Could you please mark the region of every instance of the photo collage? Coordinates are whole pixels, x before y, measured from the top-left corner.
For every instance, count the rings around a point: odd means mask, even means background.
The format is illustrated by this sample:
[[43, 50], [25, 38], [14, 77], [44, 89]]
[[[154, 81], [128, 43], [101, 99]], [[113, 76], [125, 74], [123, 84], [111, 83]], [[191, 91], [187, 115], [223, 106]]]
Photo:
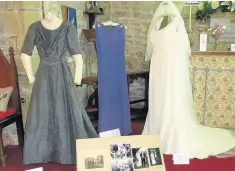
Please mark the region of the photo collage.
[[[145, 148], [141, 147], [137, 148], [133, 148], [132, 149], [131, 144], [120, 143], [118, 144], [111, 144], [110, 147], [111, 166], [110, 170], [115, 171], [132, 171], [142, 169], [147, 169], [151, 167], [157, 166], [161, 166], [163, 165], [161, 156], [159, 148]], [[85, 158], [85, 168], [88, 169], [94, 169], [103, 168], [104, 166], [103, 155], [99, 155], [94, 157]]]
[[162, 161], [161, 157], [160, 150], [159, 148], [143, 148], [141, 147], [137, 148], [133, 148], [132, 149], [131, 144], [111, 144], [110, 147], [111, 163], [112, 171], [131, 171], [139, 169], [148, 168], [155, 166], [162, 165]]

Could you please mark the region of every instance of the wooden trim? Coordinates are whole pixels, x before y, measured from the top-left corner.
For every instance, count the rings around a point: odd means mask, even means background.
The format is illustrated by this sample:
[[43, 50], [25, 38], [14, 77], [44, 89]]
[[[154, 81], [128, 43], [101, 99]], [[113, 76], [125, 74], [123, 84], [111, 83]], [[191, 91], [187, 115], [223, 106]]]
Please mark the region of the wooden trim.
[[206, 55], [221, 56], [235, 56], [235, 52], [225, 52], [227, 51], [222, 52], [221, 50], [221, 52], [217, 51], [219, 52], [216, 51], [214, 52], [192, 52], [192, 56], [195, 55]]
[[18, 80], [17, 69], [14, 56], [14, 49], [11, 47], [9, 50], [10, 62], [8, 62], [8, 61], [1, 50], [0, 48], [0, 77], [1, 79], [0, 84], [0, 88], [4, 88], [9, 86], [13, 86], [14, 89], [12, 93], [11, 98], [8, 105], [9, 107], [13, 107], [18, 111], [16, 112], [21, 112], [21, 108], [20, 93]]
[[15, 88], [13, 92], [15, 94], [12, 94], [14, 99], [13, 102], [12, 106], [16, 108], [17, 112], [22, 112], [21, 105], [20, 91], [19, 86], [18, 74], [16, 73], [18, 73], [17, 68], [15, 61], [14, 49], [11, 47], [10, 46], [9, 52], [10, 56], [11, 68], [12, 81], [13, 85]]
[[0, 48], [0, 77], [1, 79], [0, 84], [0, 88], [4, 88], [10, 86], [14, 86], [12, 82], [13, 78], [12, 80], [12, 74], [11, 76], [12, 71], [11, 70], [11, 66], [7, 59], [6, 58]]
[[89, 42], [95, 42], [95, 30], [93, 29], [82, 29], [82, 31]]

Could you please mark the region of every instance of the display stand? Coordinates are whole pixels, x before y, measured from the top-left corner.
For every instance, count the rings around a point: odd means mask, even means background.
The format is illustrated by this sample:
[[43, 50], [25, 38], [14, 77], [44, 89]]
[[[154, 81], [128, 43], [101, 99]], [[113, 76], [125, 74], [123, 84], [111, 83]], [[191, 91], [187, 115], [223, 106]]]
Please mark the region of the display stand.
[[93, 29], [82, 29], [82, 32], [85, 36], [89, 42], [95, 42], [95, 30]]
[[104, 13], [103, 8], [99, 8], [99, 11], [85, 11], [84, 14], [88, 15], [89, 25], [89, 29], [83, 29], [82, 31], [89, 42], [94, 42], [95, 40], [95, 30], [93, 28], [94, 23], [95, 25], [96, 16], [99, 15], [103, 15]]
[[[130, 85], [134, 80], [138, 78], [144, 78], [145, 80], [145, 96], [143, 99], [133, 100], [135, 101], [130, 101], [130, 104], [141, 103], [139, 102], [144, 102], [144, 107], [142, 108], [131, 108], [131, 112], [136, 113], [144, 113], [144, 115], [143, 116], [139, 116], [136, 118], [131, 118], [134, 119], [145, 118], [148, 110], [148, 88], [149, 72], [140, 72], [136, 73], [127, 73], [128, 86], [128, 90]], [[90, 96], [88, 100], [88, 104], [86, 110], [91, 119], [94, 121], [98, 120], [98, 80], [96, 76], [90, 76], [82, 79], [82, 81], [81, 86], [85, 84], [87, 85], [91, 85], [94, 87], [94, 91]], [[89, 29], [82, 29], [82, 32], [86, 38], [88, 42], [94, 42], [95, 45], [95, 29], [92, 28], [95, 22], [95, 19], [96, 15], [102, 15], [103, 13], [103, 9], [99, 8], [101, 12], [84, 12], [85, 15], [86, 13], [89, 17]]]
[[92, 29], [93, 26], [97, 15], [103, 15], [104, 13], [103, 12], [103, 8], [99, 8], [99, 11], [85, 11], [84, 14], [87, 14], [89, 18], [89, 29]]
[[[143, 113], [145, 114], [136, 118], [131, 118], [134, 119], [138, 119], [145, 118], [148, 110], [148, 86], [149, 76], [149, 72], [139, 72], [135, 73], [127, 73], [128, 86], [128, 90], [130, 85], [133, 81], [139, 78], [141, 78], [145, 79], [145, 96], [143, 99], [133, 100], [135, 101], [130, 101], [130, 104], [141, 103], [139, 102], [144, 102], [144, 107], [142, 108], [131, 108], [131, 113]], [[94, 87], [94, 91], [90, 96], [88, 100], [87, 112], [88, 111], [90, 111], [90, 117], [92, 114], [94, 120], [98, 119], [98, 117], [99, 116], [95, 114], [98, 113], [98, 80], [96, 76], [89, 76], [91, 77], [86, 77], [82, 79], [82, 81], [81, 85], [87, 84], [85, 85], [91, 85]], [[95, 29], [83, 29], [82, 31], [86, 38], [89, 42], [94, 42], [95, 44]], [[93, 116], [97, 116], [97, 117], [95, 117]]]

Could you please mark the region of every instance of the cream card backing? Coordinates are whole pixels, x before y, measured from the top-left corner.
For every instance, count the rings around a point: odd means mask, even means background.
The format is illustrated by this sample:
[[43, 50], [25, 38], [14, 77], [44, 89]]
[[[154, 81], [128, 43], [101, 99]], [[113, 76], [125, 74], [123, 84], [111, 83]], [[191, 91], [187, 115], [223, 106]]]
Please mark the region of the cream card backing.
[[159, 135], [138, 135], [136, 136], [108, 137], [102, 138], [82, 139], [78, 139], [76, 143], [77, 149], [77, 171], [120, 171], [131, 171], [140, 169], [143, 171], [165, 171], [164, 159], [161, 152], [160, 141]]

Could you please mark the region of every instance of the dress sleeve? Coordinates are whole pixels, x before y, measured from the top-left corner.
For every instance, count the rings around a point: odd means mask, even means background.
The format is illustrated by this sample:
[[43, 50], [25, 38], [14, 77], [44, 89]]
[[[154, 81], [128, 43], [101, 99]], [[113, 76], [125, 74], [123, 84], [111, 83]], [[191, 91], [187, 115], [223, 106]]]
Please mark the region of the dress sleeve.
[[78, 40], [78, 34], [76, 29], [74, 25], [72, 24], [70, 24], [68, 29], [67, 40], [68, 44], [67, 45], [68, 47], [68, 51], [71, 56], [73, 55], [80, 54], [80, 50]]
[[32, 53], [35, 45], [35, 41], [34, 43], [36, 32], [34, 28], [33, 30], [33, 25], [30, 25], [28, 29], [26, 35], [21, 51], [21, 53], [28, 54], [26, 55], [32, 56]]

